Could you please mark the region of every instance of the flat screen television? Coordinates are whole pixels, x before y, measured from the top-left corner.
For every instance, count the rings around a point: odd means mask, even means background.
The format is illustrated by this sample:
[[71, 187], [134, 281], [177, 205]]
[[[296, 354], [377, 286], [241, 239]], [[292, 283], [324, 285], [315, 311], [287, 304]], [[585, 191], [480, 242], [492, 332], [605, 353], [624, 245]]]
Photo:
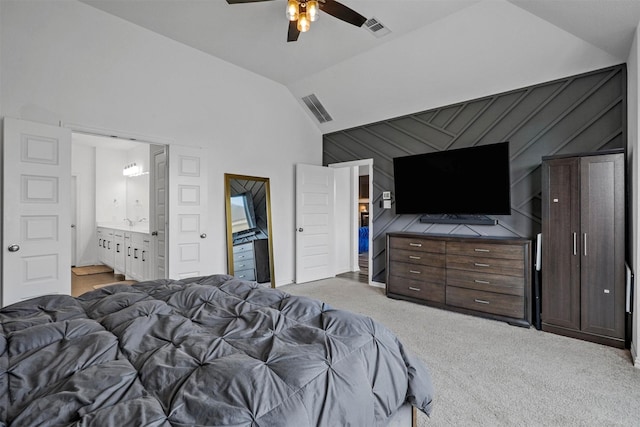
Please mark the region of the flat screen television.
[[249, 231], [256, 228], [256, 218], [252, 194], [249, 192], [244, 192], [230, 197], [231, 213], [231, 220], [232, 230], [233, 234]]
[[395, 197], [395, 210], [397, 214], [439, 214], [462, 215], [511, 215], [509, 142], [502, 142], [493, 144], [393, 158]]

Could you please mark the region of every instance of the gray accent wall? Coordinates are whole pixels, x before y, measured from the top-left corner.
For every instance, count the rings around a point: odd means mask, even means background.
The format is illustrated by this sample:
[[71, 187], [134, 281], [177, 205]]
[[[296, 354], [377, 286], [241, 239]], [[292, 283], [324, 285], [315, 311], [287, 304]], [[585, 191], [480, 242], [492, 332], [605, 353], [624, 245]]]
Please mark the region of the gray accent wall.
[[[626, 147], [626, 64], [616, 66], [481, 98], [323, 135], [323, 165], [363, 159], [373, 159], [373, 187], [370, 191], [374, 208], [370, 218], [372, 222], [372, 277], [374, 281], [385, 282], [385, 240], [387, 232], [402, 231], [436, 234], [534, 237], [541, 230], [541, 157], [549, 155], [587, 152]], [[394, 191], [393, 158], [402, 156], [490, 144], [509, 140], [511, 169], [511, 215], [492, 217], [498, 220], [498, 225], [438, 224], [420, 223], [420, 215], [396, 215], [394, 205], [389, 209], [381, 209], [382, 191]], [[415, 182], [416, 197], [420, 197], [420, 186], [440, 184], [436, 183]]]

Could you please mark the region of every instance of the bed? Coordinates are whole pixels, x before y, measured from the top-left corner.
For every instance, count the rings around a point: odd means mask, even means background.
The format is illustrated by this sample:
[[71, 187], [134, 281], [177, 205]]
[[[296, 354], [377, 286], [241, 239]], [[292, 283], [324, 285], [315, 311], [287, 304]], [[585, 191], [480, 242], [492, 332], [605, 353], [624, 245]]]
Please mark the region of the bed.
[[42, 296], [0, 309], [0, 426], [266, 426], [386, 426], [399, 408], [410, 404], [429, 415], [434, 393], [427, 366], [405, 349], [394, 334], [371, 318], [335, 309], [319, 301], [268, 288], [226, 275], [216, 275], [180, 280], [158, 280], [132, 285], [112, 285], [75, 297], [60, 295]]

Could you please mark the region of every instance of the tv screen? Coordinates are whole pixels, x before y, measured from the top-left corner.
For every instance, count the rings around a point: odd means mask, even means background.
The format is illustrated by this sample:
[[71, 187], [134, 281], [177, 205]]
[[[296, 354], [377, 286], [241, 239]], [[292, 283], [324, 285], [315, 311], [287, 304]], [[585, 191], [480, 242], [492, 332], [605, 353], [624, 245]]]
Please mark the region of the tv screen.
[[508, 141], [494, 144], [393, 158], [395, 197], [395, 209], [397, 214], [505, 215], [511, 214], [510, 199], [510, 166]]
[[231, 212], [232, 232], [237, 233], [254, 229], [256, 226], [256, 221], [252, 195], [248, 192], [230, 196]]

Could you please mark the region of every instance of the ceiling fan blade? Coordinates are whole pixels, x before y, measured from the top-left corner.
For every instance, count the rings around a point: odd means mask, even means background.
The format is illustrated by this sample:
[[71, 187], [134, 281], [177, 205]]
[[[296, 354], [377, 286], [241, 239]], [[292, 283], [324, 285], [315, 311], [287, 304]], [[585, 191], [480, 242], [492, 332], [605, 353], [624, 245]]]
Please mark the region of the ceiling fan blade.
[[269, 1], [273, 1], [271, 0], [227, 0], [227, 3], [230, 4], [236, 4], [249, 3], [258, 2]]
[[319, 2], [320, 8], [323, 11], [341, 20], [356, 26], [361, 27], [367, 19], [363, 16], [346, 6], [334, 0], [324, 0]]
[[300, 32], [297, 28], [297, 22], [295, 21], [289, 21], [287, 40], [287, 42], [294, 42], [298, 39]]

